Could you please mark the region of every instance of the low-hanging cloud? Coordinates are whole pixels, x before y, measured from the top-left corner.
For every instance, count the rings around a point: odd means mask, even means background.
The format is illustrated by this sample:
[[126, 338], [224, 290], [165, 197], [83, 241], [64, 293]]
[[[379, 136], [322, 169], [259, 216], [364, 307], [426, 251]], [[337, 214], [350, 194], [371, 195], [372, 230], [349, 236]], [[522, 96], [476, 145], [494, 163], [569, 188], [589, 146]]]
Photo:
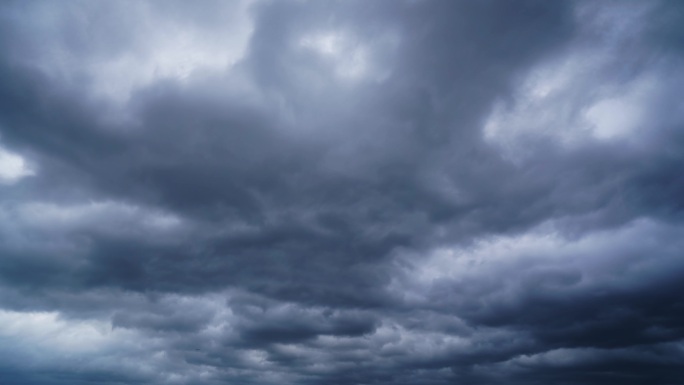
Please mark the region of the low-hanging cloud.
[[678, 294], [683, 290], [684, 129], [681, 6], [674, 2], [633, 3], [573, 1], [308, 1], [92, 2], [72, 0], [63, 3], [10, 1], [0, 7], [0, 382], [11, 384], [453, 384], [675, 384], [683, 378], [684, 303]]

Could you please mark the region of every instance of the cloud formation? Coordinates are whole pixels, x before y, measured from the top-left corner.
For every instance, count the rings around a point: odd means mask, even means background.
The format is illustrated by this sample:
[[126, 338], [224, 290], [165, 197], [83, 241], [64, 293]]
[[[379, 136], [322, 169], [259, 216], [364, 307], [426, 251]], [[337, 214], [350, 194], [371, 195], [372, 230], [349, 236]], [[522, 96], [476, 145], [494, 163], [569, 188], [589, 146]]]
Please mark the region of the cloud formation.
[[568, 384], [675, 384], [684, 377], [684, 258], [684, 134], [683, 7], [675, 2], [636, 3], [573, 1], [306, 1], [94, 2], [72, 0], [62, 3], [9, 1], [0, 8], [0, 382], [19, 385], [104, 384]]

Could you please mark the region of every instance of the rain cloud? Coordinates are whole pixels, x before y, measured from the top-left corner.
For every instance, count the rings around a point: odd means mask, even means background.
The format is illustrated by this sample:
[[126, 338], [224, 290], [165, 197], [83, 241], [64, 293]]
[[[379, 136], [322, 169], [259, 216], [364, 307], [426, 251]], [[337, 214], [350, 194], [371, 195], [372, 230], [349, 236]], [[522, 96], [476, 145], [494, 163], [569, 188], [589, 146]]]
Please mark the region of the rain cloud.
[[311, 1], [280, 0], [67, 2], [5, 1], [0, 11], [0, 383], [23, 385], [136, 384], [327, 384], [539, 384], [584, 385], [605, 383], [675, 385], [684, 379], [684, 23], [684, 6], [677, 2], [445, 0]]

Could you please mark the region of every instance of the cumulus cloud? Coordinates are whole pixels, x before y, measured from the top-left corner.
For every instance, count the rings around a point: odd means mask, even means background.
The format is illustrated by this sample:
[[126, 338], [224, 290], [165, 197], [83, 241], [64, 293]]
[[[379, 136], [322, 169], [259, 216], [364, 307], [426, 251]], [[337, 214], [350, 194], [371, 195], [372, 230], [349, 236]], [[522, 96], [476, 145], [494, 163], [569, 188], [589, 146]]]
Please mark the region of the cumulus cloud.
[[683, 289], [684, 130], [681, 6], [673, 2], [636, 3], [572, 1], [308, 1], [92, 2], [71, 0], [59, 5], [48, 2], [5, 2], [0, 11], [0, 382], [15, 384], [429, 384], [673, 384], [683, 377], [684, 304], [678, 295]]

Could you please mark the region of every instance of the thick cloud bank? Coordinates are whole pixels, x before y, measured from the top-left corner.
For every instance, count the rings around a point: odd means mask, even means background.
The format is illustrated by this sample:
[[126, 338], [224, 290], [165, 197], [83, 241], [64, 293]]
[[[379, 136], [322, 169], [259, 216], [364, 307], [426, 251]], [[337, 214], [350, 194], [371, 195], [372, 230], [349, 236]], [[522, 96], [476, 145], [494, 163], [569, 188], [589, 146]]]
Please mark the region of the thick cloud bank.
[[677, 385], [684, 380], [684, 5], [680, 2], [379, 0], [375, 1], [66, 1], [6, 1], [0, 4], [0, 383], [22, 385], [161, 384], [379, 384], [624, 384]]

